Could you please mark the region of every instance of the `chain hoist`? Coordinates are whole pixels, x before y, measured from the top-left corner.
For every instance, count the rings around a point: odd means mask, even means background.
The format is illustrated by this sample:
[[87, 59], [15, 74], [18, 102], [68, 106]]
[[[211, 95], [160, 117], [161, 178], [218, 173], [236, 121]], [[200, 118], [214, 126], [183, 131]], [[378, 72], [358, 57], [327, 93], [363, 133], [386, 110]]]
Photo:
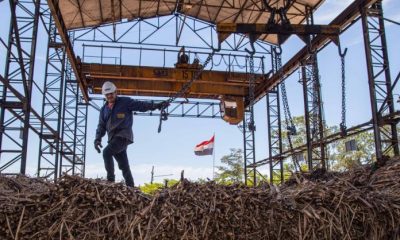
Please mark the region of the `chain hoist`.
[[199, 79], [203, 71], [207, 66], [213, 57], [216, 52], [219, 51], [219, 47], [218, 49], [213, 49], [213, 50], [209, 55], [201, 67], [198, 69], [196, 71], [193, 75], [192, 79], [183, 85], [179, 92], [178, 92], [172, 97], [165, 101], [165, 104], [161, 107], [160, 112], [160, 118], [159, 122], [158, 133], [161, 133], [162, 121], [167, 121], [169, 113], [166, 110], [169, 105], [176, 99], [185, 95], [193, 83], [195, 81]]

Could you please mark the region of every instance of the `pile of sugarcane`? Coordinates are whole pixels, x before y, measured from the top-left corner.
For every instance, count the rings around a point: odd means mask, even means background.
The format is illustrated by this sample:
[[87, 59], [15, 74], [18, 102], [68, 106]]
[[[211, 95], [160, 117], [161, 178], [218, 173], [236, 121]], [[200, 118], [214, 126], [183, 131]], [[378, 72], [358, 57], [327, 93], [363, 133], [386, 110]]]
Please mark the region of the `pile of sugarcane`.
[[361, 167], [345, 173], [337, 174], [324, 173], [296, 175], [286, 184], [279, 186], [264, 184], [254, 188], [241, 185], [224, 186], [211, 182], [199, 184], [183, 180], [173, 187], [161, 190], [153, 196], [146, 195], [135, 189], [126, 187], [122, 184], [113, 184], [98, 180], [90, 180], [77, 177], [65, 176], [55, 184], [36, 179], [21, 177], [0, 177], [0, 239], [400, 239], [400, 160], [393, 160], [377, 170], [367, 167]]

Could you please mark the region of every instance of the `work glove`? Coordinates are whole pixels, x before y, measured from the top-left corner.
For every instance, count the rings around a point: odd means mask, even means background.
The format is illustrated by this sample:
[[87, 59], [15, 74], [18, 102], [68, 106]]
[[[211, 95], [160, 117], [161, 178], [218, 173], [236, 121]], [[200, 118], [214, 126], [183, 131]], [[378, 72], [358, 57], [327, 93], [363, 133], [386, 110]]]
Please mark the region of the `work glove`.
[[101, 140], [97, 139], [96, 139], [94, 143], [94, 146], [98, 153], [101, 153], [101, 148], [103, 147], [101, 143]]
[[155, 104], [155, 109], [156, 109], [160, 110], [164, 108], [165, 109], [171, 104], [167, 101], [162, 101], [162, 102]]

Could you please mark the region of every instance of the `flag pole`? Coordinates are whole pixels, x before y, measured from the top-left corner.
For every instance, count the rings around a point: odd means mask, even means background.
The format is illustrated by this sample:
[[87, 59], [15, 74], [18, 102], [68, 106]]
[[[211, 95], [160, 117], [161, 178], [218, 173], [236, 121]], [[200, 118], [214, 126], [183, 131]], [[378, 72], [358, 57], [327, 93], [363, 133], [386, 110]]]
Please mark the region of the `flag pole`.
[[215, 180], [215, 144], [216, 146], [215, 142], [216, 144], [215, 139], [215, 131], [213, 135], [214, 139], [213, 154], [213, 169], [212, 180]]

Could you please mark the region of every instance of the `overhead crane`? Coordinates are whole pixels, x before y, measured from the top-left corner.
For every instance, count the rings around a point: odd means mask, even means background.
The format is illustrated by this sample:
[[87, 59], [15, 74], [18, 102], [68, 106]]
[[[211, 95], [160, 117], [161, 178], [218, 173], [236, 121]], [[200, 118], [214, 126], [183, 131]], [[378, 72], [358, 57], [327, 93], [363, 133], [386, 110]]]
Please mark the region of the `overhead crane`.
[[[174, 92], [178, 92], [181, 87], [188, 79], [192, 78], [195, 71], [191, 65], [179, 63], [179, 58], [175, 69], [167, 68], [137, 67], [82, 63], [81, 69], [82, 73], [78, 75], [83, 77], [83, 82], [88, 84], [93, 93], [98, 93], [102, 83], [107, 79], [115, 82], [119, 86], [121, 94], [145, 96], [171, 96]], [[256, 23], [217, 23], [217, 30], [219, 37], [219, 42], [224, 41], [230, 33], [242, 33], [249, 34], [252, 41], [259, 38], [262, 35], [266, 35], [276, 34], [279, 44], [283, 43], [291, 34], [296, 34], [304, 38], [312, 34], [323, 34], [332, 37], [337, 37], [340, 29], [336, 26], [291, 24], [287, 17], [288, 12], [293, 6], [294, 1], [287, 1], [279, 14], [280, 19], [279, 23], [275, 22], [275, 14], [268, 15], [268, 24]], [[248, 83], [249, 75], [240, 73], [228, 73], [212, 71], [204, 71], [199, 79], [194, 83], [186, 97], [195, 98], [226, 99], [234, 99], [239, 108], [242, 109], [244, 98], [249, 94]], [[238, 124], [243, 119], [239, 116], [244, 112], [240, 109], [240, 113], [236, 119], [229, 122]], [[266, 81], [265, 77], [256, 76], [256, 85]], [[263, 5], [270, 7], [266, 0]], [[177, 9], [182, 9], [182, 4], [189, 4], [180, 2], [181, 6]]]
[[[88, 87], [85, 79], [81, 79], [82, 75], [79, 72], [76, 57], [73, 51], [70, 39], [68, 37], [67, 30], [91, 27], [96, 27], [106, 23], [112, 23], [115, 31], [114, 23], [122, 20], [122, 19], [147, 18], [154, 16], [161, 16], [180, 12], [186, 15], [215, 24], [224, 22], [247, 23], [243, 18], [239, 18], [241, 15], [251, 17], [247, 19], [255, 24], [262, 24], [275, 17], [275, 13], [270, 11], [268, 1], [250, 2], [246, 2], [242, 4], [232, 4], [224, 1], [220, 4], [215, 5], [211, 4], [199, 4], [195, 2], [185, 1], [165, 1], [159, 2], [156, 8], [152, 8], [146, 9], [145, 16], [141, 16], [141, 8], [149, 7], [147, 3], [143, 5], [138, 1], [132, 1], [131, 3], [118, 6], [112, 5], [106, 2], [90, 0], [83, 3], [78, 8], [62, 1], [48, 0], [48, 3], [61, 37], [65, 45], [68, 56], [85, 100], [88, 101], [87, 91]], [[300, 25], [305, 19], [305, 15], [308, 14], [309, 9], [315, 9], [324, 1], [320, 0], [311, 0], [309, 1], [283, 1], [285, 5], [285, 16], [293, 25], [295, 29], [304, 28]], [[260, 33], [258, 39], [275, 44], [278, 43], [277, 37], [282, 35], [279, 28], [277, 31]], [[306, 34], [315, 33], [315, 29], [305, 28]], [[289, 29], [284, 33], [287, 35], [294, 31], [293, 29]], [[106, 11], [102, 9], [107, 6], [112, 11]], [[277, 2], [273, 4], [281, 4]]]
[[[118, 86], [119, 94], [125, 95], [150, 96], [170, 97], [180, 90], [185, 83], [192, 79], [196, 71], [193, 65], [179, 63], [176, 68], [137, 66], [126, 66], [104, 64], [82, 63], [80, 68], [82, 77], [87, 83], [92, 94], [101, 94], [101, 86], [106, 81], [112, 81]], [[184, 97], [189, 98], [211, 99], [220, 100], [223, 104], [223, 119], [231, 124], [237, 124], [241, 122], [243, 118], [245, 97], [248, 95], [248, 73], [244, 73], [210, 70], [204, 70], [196, 81], [191, 85], [190, 90]], [[256, 74], [256, 83], [262, 82], [266, 77], [261, 74]], [[236, 110], [227, 110], [232, 108]]]
[[[220, 44], [230, 33], [241, 33], [248, 36], [251, 42], [258, 40], [276, 45], [283, 44], [290, 34], [295, 34], [308, 44], [283, 65], [279, 73], [275, 71], [273, 75], [254, 75], [254, 102], [249, 100], [249, 74], [206, 70], [202, 72], [183, 97], [221, 100], [226, 122], [236, 124], [243, 120], [245, 125], [247, 107], [270, 93], [308, 58], [310, 54], [317, 52], [330, 42], [339, 43], [337, 36], [362, 16], [364, 36], [367, 40], [369, 28], [381, 29], [381, 27], [369, 26], [367, 20], [371, 18], [382, 21], [379, 10], [370, 8], [381, 0], [355, 0], [337, 17], [327, 25], [316, 25], [312, 22], [305, 24], [314, 11], [325, 1], [321, 0], [239, 1], [221, 1], [217, 4], [213, 1], [164, 0], [156, 1], [144, 1], [134, 0], [127, 2], [120, 1], [112, 2], [105, 0], [86, 0], [77, 5], [69, 1], [47, 0], [61, 42], [56, 42], [67, 56], [69, 64], [74, 74], [74, 78], [65, 80], [69, 84], [74, 81], [81, 91], [75, 95], [89, 101], [89, 93], [99, 93], [99, 87], [105, 79], [115, 81], [120, 87], [122, 94], [145, 96], [159, 96], [170, 97], [181, 89], [184, 84], [193, 77], [200, 63], [191, 63], [177, 62], [175, 67], [164, 68], [139, 66], [96, 64], [88, 62], [80, 62], [73, 48], [73, 37], [69, 36], [70, 30], [97, 28], [107, 25], [112, 27], [114, 37], [108, 39], [112, 42], [119, 42], [115, 37], [117, 26], [121, 22], [147, 19], [174, 14], [180, 14], [216, 26]], [[398, 121], [397, 112], [393, 112], [392, 89], [385, 89], [374, 73], [373, 66], [382, 62], [382, 72], [390, 76], [385, 55], [382, 55], [383, 61], [375, 60], [376, 56], [370, 56], [379, 51], [381, 46], [386, 51], [385, 41], [376, 45], [376, 39], [380, 40], [380, 36], [372, 37], [365, 42], [368, 63], [370, 92], [375, 92], [384, 88], [383, 99], [374, 98], [371, 93], [371, 106], [377, 105], [378, 109], [372, 109], [373, 121], [366, 125], [372, 125], [375, 133], [377, 154], [378, 158], [386, 152], [383, 142], [389, 139], [394, 147], [394, 153], [398, 155], [398, 141], [395, 125]], [[0, 125], [9, 122], [20, 123], [18, 127], [27, 131], [34, 124], [24, 120], [35, 110], [22, 110], [22, 117], [16, 115], [2, 119]], [[248, 169], [267, 163], [272, 163], [290, 155], [292, 152], [281, 152], [276, 155], [270, 155], [268, 159], [255, 162], [255, 156], [251, 166], [245, 158]], [[36, 131], [41, 139], [58, 141], [62, 142], [63, 130], [56, 125], [50, 135]], [[0, 107], [12, 113], [22, 106], [2, 97]], [[43, 153], [54, 148], [57, 154], [65, 155], [65, 150], [61, 149], [52, 141], [40, 149]], [[13, 82], [8, 82], [9, 77], [7, 74], [1, 82], [8, 88], [4, 91], [3, 96], [19, 95], [19, 93], [11, 93]], [[19, 38], [13, 37], [9, 40], [24, 52], [35, 52], [27, 45], [18, 46]], [[325, 143], [341, 138], [340, 133], [320, 139], [314, 144]], [[27, 144], [27, 134], [23, 135], [22, 144], [16, 143], [16, 153], [23, 152]], [[381, 113], [388, 108], [390, 112], [389, 123], [384, 122]], [[348, 129], [348, 135], [368, 129], [362, 124], [362, 130], [352, 128]], [[26, 155], [15, 156], [16, 161], [22, 157], [21, 164], [26, 164]], [[38, 121], [45, 122], [46, 116], [44, 111], [41, 116], [37, 116]], [[391, 125], [391, 133], [387, 134], [383, 125]], [[61, 99], [69, 93], [60, 93], [60, 102], [53, 103], [61, 106]], [[176, 48], [182, 33], [183, 25], [177, 37]], [[390, 78], [386, 77], [386, 86], [391, 85]], [[67, 117], [63, 117], [62, 121], [68, 126]], [[254, 152], [254, 146], [252, 152], [245, 153], [246, 158]], [[26, 88], [31, 88], [33, 84], [25, 84]], [[5, 129], [4, 137], [11, 130]], [[244, 126], [253, 135], [254, 131]], [[4, 146], [0, 143], [3, 153], [4, 158]], [[294, 151], [304, 151], [304, 147]], [[9, 36], [20, 33], [16, 31]], [[33, 30], [38, 26], [35, 22]], [[26, 3], [18, 1], [21, 5]], [[78, 106], [81, 102], [76, 100]], [[385, 138], [383, 132], [389, 137]], [[213, 43], [207, 45], [213, 47]]]
[[[175, 69], [169, 68], [137, 67], [82, 63], [80, 76], [83, 76], [83, 80], [90, 85], [93, 93], [100, 93], [101, 84], [107, 80], [113, 81], [119, 88], [121, 93], [129, 95], [160, 96], [170, 96], [180, 90], [188, 80], [193, 79], [198, 63], [189, 65], [186, 61], [184, 51], [181, 50], [178, 55], [178, 61]], [[235, 73], [236, 74], [211, 71], [202, 71], [200, 77], [190, 86], [190, 90], [185, 97], [190, 98], [212, 98], [221, 100], [221, 109], [224, 114], [223, 119], [232, 124], [237, 124], [242, 121], [244, 114], [244, 102], [246, 97], [254, 96], [254, 89], [251, 89], [252, 93], [249, 93], [249, 79], [253, 78], [249, 74]], [[292, 8], [295, 1], [285, 1], [283, 5], [279, 10], [279, 16], [276, 20], [275, 12], [276, 8], [272, 8], [266, 0], [263, 7], [267, 8], [271, 13], [268, 17], [268, 24], [254, 23], [217, 23], [217, 30], [219, 37], [219, 43], [225, 40], [230, 33], [245, 33], [250, 35], [250, 39], [254, 54], [253, 42], [262, 35], [269, 34], [277, 34], [278, 44], [282, 43], [292, 34], [297, 34], [307, 40], [311, 34], [324, 34], [336, 38], [339, 32], [339, 28], [335, 26], [328, 26], [316, 25], [310, 26], [299, 24], [291, 24], [288, 18], [288, 11]], [[265, 81], [264, 77], [260, 78], [255, 76], [252, 84], [255, 85]], [[233, 106], [234, 111], [226, 111], [229, 106]], [[180, 2], [180, 10], [184, 3]], [[307, 11], [307, 7], [303, 5], [305, 12]], [[229, 105], [229, 101], [235, 103]]]
[[[192, 98], [208, 98], [221, 100], [221, 109], [224, 115], [223, 119], [232, 124], [238, 124], [243, 120], [245, 109], [249, 107], [251, 114], [249, 129], [253, 135], [255, 128], [253, 120], [253, 107], [256, 89], [268, 80], [265, 76], [258, 79], [253, 75], [254, 65], [250, 64], [250, 74], [236, 74], [233, 79], [229, 74], [209, 71], [204, 71], [194, 79], [198, 71], [198, 64], [189, 64], [184, 53], [180, 52], [175, 68], [159, 68], [139, 66], [128, 66], [81, 63], [79, 74], [93, 93], [99, 93], [102, 83], [107, 80], [114, 81], [119, 88], [121, 94], [145, 96], [164, 96], [172, 98], [174, 94], [181, 91], [189, 81], [193, 83], [183, 97]], [[297, 34], [309, 47], [313, 38], [318, 35], [326, 36], [336, 42], [341, 28], [336, 25], [316, 25], [312, 23], [302, 24], [312, 9], [310, 4], [320, 5], [322, 1], [311, 2], [297, 7], [298, 1], [283, 1], [282, 5], [271, 6], [269, 1], [264, 0], [259, 13], [259, 17], [256, 21], [248, 22], [239, 22], [235, 21], [231, 23], [217, 22], [218, 41], [220, 45], [231, 33], [240, 33], [245, 34], [249, 37], [252, 51], [249, 51], [251, 64], [255, 50], [254, 43], [257, 39], [273, 39], [275, 43], [281, 45], [291, 34]], [[192, 10], [193, 6], [181, 0], [178, 10], [182, 10], [185, 4], [191, 6], [188, 11]], [[299, 15], [293, 14], [293, 9], [302, 9]], [[82, 26], [85, 26], [84, 19], [81, 14]], [[200, 17], [200, 8], [196, 17]], [[246, 9], [244, 5], [240, 12]], [[120, 20], [123, 14], [120, 10]], [[263, 16], [265, 12], [269, 13]], [[215, 19], [219, 18], [217, 14]]]

